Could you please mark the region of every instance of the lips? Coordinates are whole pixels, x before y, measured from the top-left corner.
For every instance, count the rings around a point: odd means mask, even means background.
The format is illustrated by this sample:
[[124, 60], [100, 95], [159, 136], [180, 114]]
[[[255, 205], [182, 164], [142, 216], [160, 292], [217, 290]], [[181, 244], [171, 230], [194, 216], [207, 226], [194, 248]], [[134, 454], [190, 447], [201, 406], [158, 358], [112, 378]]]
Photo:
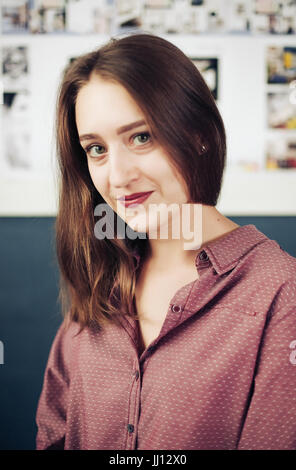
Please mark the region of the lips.
[[153, 191], [148, 191], [150, 192], [135, 193], [131, 195], [127, 196], [123, 196], [122, 198], [119, 198], [120, 202], [121, 202], [127, 207], [130, 205], [135, 204], [139, 204], [143, 202], [150, 196]]
[[119, 200], [128, 200], [135, 199], [139, 197], [141, 197], [147, 194], [152, 192], [151, 190], [150, 192], [146, 192], [134, 193], [130, 195], [124, 196], [119, 198]]

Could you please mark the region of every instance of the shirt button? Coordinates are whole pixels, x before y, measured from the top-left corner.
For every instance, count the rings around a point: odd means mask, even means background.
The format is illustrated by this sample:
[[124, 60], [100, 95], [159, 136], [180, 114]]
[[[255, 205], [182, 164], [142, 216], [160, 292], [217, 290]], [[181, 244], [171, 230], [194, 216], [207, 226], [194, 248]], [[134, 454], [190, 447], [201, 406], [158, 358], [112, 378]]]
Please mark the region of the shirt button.
[[209, 259], [207, 253], [205, 251], [201, 251], [199, 255], [199, 259], [202, 261], [207, 261]]
[[171, 309], [173, 313], [179, 313], [181, 310], [181, 306], [175, 304], [173, 305], [172, 305]]
[[128, 424], [127, 427], [129, 433], [133, 433], [134, 429], [134, 426], [132, 424]]
[[134, 373], [136, 379], [140, 378], [139, 377], [139, 372], [137, 369]]

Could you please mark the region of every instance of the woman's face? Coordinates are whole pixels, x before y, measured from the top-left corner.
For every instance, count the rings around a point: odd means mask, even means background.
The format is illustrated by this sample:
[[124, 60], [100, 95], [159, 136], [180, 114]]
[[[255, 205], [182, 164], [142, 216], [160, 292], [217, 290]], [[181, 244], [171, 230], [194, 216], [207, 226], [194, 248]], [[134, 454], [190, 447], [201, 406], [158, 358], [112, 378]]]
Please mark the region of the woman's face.
[[[151, 217], [157, 206], [151, 206], [162, 204], [163, 215], [168, 206], [173, 203], [179, 205], [187, 202], [187, 198], [185, 182], [169, 162], [169, 157], [167, 153], [152, 136], [143, 113], [135, 101], [122, 85], [116, 82], [107, 81], [96, 75], [87, 84], [82, 87], [78, 93], [76, 104], [76, 123], [81, 145], [85, 151], [90, 175], [97, 190], [103, 198], [122, 219], [136, 232], [147, 232], [152, 229], [156, 230], [159, 225], [159, 220]], [[150, 196], [145, 200], [128, 207], [117, 198], [143, 192], [151, 192]]]

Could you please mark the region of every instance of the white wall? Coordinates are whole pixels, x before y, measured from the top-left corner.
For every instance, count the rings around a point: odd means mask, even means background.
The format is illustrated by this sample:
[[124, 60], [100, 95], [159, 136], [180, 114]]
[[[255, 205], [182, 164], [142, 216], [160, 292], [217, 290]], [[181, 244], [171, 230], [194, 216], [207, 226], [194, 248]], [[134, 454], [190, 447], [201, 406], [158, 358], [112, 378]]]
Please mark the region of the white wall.
[[[219, 93], [218, 105], [225, 123], [228, 143], [228, 159], [221, 196], [217, 208], [226, 215], [296, 215], [296, 170], [280, 170], [268, 171], [264, 169], [264, 147], [268, 132], [266, 125], [266, 101], [265, 50], [268, 45], [296, 45], [296, 36], [194, 35], [161, 35], [182, 49], [189, 57], [218, 56], [220, 60]], [[61, 71], [70, 58], [98, 47], [108, 40], [107, 36], [90, 35], [86, 36], [64, 35], [7, 35], [0, 37], [1, 45], [27, 45], [29, 49], [30, 84], [32, 111], [32, 153], [34, 164], [34, 172], [29, 177], [8, 175], [5, 171], [0, 176], [0, 215], [55, 215], [57, 195], [55, 179], [55, 154], [53, 134], [54, 112], [56, 93]], [[238, 160], [257, 161], [262, 168], [257, 172], [247, 172], [237, 166]]]

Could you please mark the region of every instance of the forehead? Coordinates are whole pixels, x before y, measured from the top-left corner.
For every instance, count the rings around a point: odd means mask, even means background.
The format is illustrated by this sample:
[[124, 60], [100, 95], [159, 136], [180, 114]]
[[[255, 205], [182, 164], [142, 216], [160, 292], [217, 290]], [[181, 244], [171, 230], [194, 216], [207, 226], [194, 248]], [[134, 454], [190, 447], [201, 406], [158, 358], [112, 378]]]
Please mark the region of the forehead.
[[95, 75], [78, 91], [75, 107], [76, 125], [83, 132], [89, 132], [91, 128], [111, 125], [117, 127], [135, 120], [144, 118], [143, 112], [134, 99], [124, 87], [120, 83], [113, 81], [104, 79]]

